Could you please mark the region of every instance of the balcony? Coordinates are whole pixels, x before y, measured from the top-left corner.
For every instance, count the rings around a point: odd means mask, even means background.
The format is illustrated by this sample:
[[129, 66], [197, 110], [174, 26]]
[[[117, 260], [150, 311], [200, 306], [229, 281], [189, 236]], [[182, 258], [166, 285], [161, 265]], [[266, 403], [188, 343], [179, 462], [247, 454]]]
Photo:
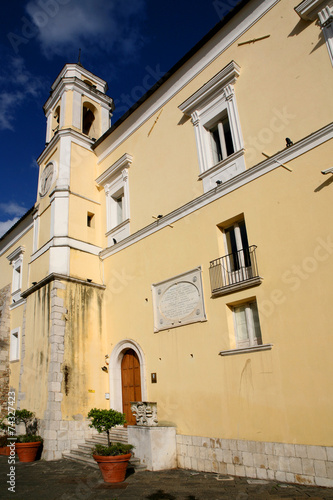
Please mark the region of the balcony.
[[256, 254], [257, 246], [254, 245], [216, 259], [210, 262], [210, 276], [212, 295], [215, 296], [223, 295], [247, 288], [260, 285], [263, 279], [259, 276]]

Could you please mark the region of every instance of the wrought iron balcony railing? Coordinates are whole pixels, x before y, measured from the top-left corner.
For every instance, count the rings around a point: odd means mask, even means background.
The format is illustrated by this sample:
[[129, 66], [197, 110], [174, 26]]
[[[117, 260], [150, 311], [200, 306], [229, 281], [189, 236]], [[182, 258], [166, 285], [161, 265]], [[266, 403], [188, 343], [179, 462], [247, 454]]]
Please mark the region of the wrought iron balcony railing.
[[212, 293], [222, 292], [230, 288], [236, 288], [238, 284], [242, 287], [252, 286], [260, 284], [262, 280], [259, 276], [256, 255], [256, 245], [251, 246], [216, 259], [210, 262], [210, 277]]

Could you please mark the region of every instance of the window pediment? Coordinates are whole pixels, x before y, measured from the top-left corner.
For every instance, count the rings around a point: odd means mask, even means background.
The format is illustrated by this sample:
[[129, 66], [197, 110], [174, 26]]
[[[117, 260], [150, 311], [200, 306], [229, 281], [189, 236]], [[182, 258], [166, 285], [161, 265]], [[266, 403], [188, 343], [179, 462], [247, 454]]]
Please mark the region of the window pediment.
[[[332, 3], [325, 0], [305, 0], [295, 7], [296, 12], [303, 20], [312, 21], [318, 19], [319, 14], [323, 9], [327, 8], [332, 9]], [[330, 7], [327, 6], [331, 5]]]
[[132, 155], [126, 153], [121, 157], [113, 164], [99, 176], [96, 180], [97, 184], [101, 185], [103, 187], [113, 181], [115, 177], [119, 175], [122, 170], [126, 168], [129, 168], [132, 163], [133, 159]]
[[20, 258], [25, 251], [25, 247], [23, 246], [21, 246], [16, 249], [9, 255], [8, 254], [7, 258], [9, 261], [11, 263], [15, 261]]
[[195, 111], [199, 111], [216, 98], [224, 89], [224, 97], [227, 98], [231, 90], [225, 89], [227, 86], [235, 83], [240, 73], [240, 66], [233, 60], [199, 89], [178, 107], [185, 115], [191, 116]]

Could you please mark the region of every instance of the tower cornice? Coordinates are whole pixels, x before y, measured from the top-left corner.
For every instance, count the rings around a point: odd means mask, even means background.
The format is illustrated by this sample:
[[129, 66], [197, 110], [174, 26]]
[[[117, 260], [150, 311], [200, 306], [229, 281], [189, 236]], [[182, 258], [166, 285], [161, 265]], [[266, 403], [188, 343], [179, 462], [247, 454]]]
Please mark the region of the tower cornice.
[[113, 99], [89, 84], [77, 77], [73, 76], [74, 77], [65, 77], [62, 79], [46, 101], [43, 107], [44, 113], [47, 114], [49, 110], [53, 107], [60, 98], [64, 91], [77, 90], [82, 91], [82, 95], [88, 96], [90, 98], [94, 101], [102, 102], [102, 103], [111, 108], [112, 112], [114, 109], [114, 104]]
[[93, 152], [91, 147], [94, 143], [94, 140], [91, 139], [86, 135], [70, 128], [62, 129], [57, 131], [48, 144], [46, 144], [45, 148], [37, 159], [37, 163], [40, 164], [49, 156], [51, 152], [59, 143], [62, 138], [69, 137], [76, 143], [85, 148]]

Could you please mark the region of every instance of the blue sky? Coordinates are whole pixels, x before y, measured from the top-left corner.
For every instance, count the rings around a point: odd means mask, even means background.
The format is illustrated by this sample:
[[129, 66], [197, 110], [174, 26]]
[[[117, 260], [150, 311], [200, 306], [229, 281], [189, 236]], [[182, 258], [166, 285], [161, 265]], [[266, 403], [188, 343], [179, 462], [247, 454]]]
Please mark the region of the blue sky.
[[113, 123], [151, 86], [206, 34], [234, 4], [237, 0], [170, 0], [166, 1], [143, 0], [16, 0], [3, 6], [0, 22], [0, 127], [1, 149], [0, 220], [0, 237], [36, 202], [38, 170], [36, 160], [44, 148], [46, 123], [42, 107], [49, 95], [50, 87], [65, 63], [77, 62], [79, 49], [81, 47], [81, 61], [84, 67], [107, 81], [109, 86], [108, 94], [115, 100], [116, 108], [112, 119]]

